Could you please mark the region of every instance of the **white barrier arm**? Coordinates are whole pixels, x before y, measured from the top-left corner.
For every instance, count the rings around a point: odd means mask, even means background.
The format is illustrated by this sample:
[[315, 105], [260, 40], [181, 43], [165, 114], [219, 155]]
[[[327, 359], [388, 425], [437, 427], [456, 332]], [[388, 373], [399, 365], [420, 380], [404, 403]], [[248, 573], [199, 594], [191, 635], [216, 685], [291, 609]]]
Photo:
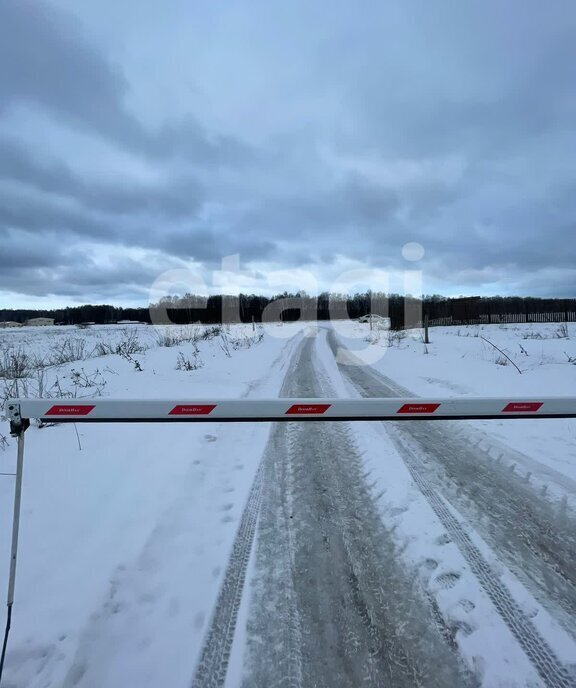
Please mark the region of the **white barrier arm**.
[[8, 418], [17, 430], [20, 420], [34, 418], [44, 422], [207, 422], [246, 422], [326, 420], [405, 420], [424, 419], [429, 420], [507, 418], [576, 418], [576, 397], [487, 398], [372, 398], [350, 399], [196, 399], [169, 400], [103, 399], [99, 398], [73, 401], [46, 399], [11, 399], [6, 405]]
[[12, 435], [18, 437], [18, 458], [8, 599], [8, 616], [0, 660], [0, 680], [2, 673], [11, 619], [15, 580], [24, 442], [24, 433], [32, 418], [46, 422], [228, 422], [371, 420], [426, 420], [512, 418], [576, 418], [576, 397], [559, 397], [523, 398], [436, 398], [432, 399], [372, 398], [350, 399], [273, 399], [263, 400], [241, 399], [189, 399], [177, 400], [93, 399], [66, 401], [49, 399], [12, 399], [7, 401], [6, 410]]

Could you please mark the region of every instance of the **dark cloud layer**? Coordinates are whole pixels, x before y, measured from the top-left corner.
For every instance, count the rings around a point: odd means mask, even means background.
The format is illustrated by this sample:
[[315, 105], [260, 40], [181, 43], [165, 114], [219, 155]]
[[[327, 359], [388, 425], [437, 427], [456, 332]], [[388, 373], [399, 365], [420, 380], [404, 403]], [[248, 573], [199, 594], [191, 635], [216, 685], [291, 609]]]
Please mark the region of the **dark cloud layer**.
[[[0, 11], [0, 292], [90, 301], [104, 295], [115, 302], [140, 298], [162, 270], [189, 264], [215, 270], [223, 256], [237, 254], [262, 275], [269, 269], [307, 267], [325, 288], [347, 264], [387, 269], [422, 268], [429, 290], [450, 293], [512, 293], [568, 296], [576, 294], [576, 130], [576, 9], [567, 1], [545, 6], [535, 0], [471, 4], [416, 0], [353, 6], [338, 2], [317, 7], [300, 0], [274, 11], [260, 0], [225, 8], [202, 2], [165, 7], [161, 23], [148, 6], [130, 1], [120, 5], [106, 1], [62, 6], [38, 0], [3, 0]], [[426, 258], [415, 266], [401, 259], [401, 246], [410, 240], [423, 244]], [[98, 20], [115, 11], [108, 24]]]
[[83, 131], [88, 130], [133, 151], [162, 158], [173, 156], [187, 158], [199, 165], [238, 163], [249, 154], [247, 147], [228, 136], [210, 136], [192, 117], [183, 122], [170, 122], [159, 131], [149, 132], [126, 108], [124, 103], [129, 86], [120, 68], [105, 58], [104, 54], [85, 40], [78, 26], [68, 17], [48, 5], [36, 0], [7, 0], [0, 8], [0, 87], [3, 97], [0, 103], [0, 109], [5, 109], [15, 102], [33, 103], [59, 117], [64, 117], [68, 124]]

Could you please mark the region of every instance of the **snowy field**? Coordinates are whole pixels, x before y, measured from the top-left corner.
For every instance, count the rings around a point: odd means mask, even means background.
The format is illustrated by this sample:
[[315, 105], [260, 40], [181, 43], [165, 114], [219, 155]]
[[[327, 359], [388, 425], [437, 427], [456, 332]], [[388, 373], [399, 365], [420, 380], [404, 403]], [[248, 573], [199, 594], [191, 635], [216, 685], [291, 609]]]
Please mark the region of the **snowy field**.
[[[353, 323], [343, 323], [335, 326], [349, 348], [361, 350], [356, 354], [402, 386], [414, 396], [435, 397], [498, 396], [502, 397], [573, 396], [576, 392], [576, 323], [491, 325], [429, 328], [430, 345], [423, 344], [423, 332], [419, 330], [398, 333], [374, 330], [366, 332], [368, 325]], [[513, 423], [502, 420], [476, 421], [469, 424], [490, 433], [492, 446], [497, 447], [501, 441], [576, 481], [576, 421], [549, 419], [543, 425], [527, 420], [520, 420]]]
[[[5, 688], [245, 687], [394, 685], [514, 687], [573, 686], [576, 682], [576, 421], [555, 419], [334, 424], [178, 424], [33, 426], [27, 431], [20, 548], [13, 622], [5, 670]], [[420, 332], [392, 333], [357, 323], [306, 323], [254, 329], [250, 326], [210, 327], [93, 326], [0, 330], [0, 394], [3, 401], [10, 396], [161, 398], [255, 398], [285, 396], [519, 396], [574, 395], [576, 388], [576, 325], [553, 324], [433, 328], [426, 346]], [[7, 588], [13, 477], [1, 475], [0, 484], [0, 590]], [[15, 471], [15, 445], [6, 423], [0, 426], [0, 473]]]

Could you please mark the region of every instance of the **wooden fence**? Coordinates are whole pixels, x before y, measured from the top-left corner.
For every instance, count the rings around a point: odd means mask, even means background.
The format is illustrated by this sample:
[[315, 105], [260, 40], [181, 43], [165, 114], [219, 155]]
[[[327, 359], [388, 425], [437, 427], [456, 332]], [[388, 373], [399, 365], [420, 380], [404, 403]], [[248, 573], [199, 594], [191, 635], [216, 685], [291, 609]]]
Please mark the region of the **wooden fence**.
[[576, 299], [487, 298], [473, 297], [458, 299], [428, 300], [421, 302], [415, 299], [398, 300], [389, 304], [388, 311], [393, 330], [423, 326], [424, 317], [428, 316], [428, 325], [433, 326], [450, 326], [500, 324], [549, 323], [576, 322]]

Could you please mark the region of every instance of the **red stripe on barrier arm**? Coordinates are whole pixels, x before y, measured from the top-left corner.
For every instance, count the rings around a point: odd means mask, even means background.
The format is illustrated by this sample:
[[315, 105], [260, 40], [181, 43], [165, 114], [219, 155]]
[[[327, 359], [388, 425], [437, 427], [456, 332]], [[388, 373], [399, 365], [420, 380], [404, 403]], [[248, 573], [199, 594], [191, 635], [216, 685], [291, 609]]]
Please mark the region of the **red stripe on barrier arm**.
[[54, 405], [44, 414], [47, 416], [84, 416], [89, 414], [95, 407], [94, 405]]
[[432, 403], [430, 404], [405, 404], [399, 409], [398, 409], [397, 413], [433, 413], [439, 408], [440, 404], [438, 403]]
[[173, 408], [169, 413], [169, 415], [206, 415], [210, 414], [213, 409], [217, 407], [214, 403], [213, 405], [178, 405]]
[[542, 402], [511, 402], [504, 407], [502, 411], [503, 413], [508, 412], [535, 412], [539, 410], [543, 404]]
[[298, 415], [319, 414], [323, 414], [326, 410], [330, 408], [331, 404], [318, 404], [308, 405], [294, 404], [286, 411], [285, 415]]

